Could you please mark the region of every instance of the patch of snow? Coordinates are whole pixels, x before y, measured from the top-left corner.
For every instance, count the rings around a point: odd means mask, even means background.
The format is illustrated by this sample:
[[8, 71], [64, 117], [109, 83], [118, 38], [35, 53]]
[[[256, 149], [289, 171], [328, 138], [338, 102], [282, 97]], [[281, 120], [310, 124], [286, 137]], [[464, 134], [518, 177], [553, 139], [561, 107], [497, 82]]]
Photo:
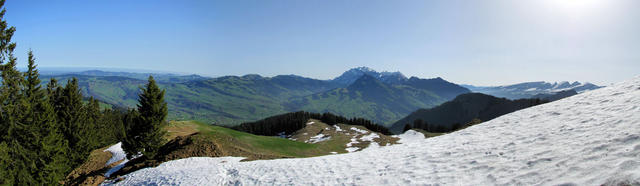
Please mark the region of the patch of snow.
[[334, 125], [337, 132], [339, 132], [343, 131], [338, 125]]
[[368, 141], [373, 142], [373, 139], [381, 137], [376, 133], [370, 133], [372, 134], [366, 135], [360, 138], [361, 141]]
[[337, 154], [337, 152], [329, 152], [332, 154]]
[[332, 137], [330, 136], [326, 136], [323, 134], [319, 134], [317, 135], [312, 137], [308, 140], [304, 142], [309, 143], [317, 143], [328, 140]]
[[352, 140], [350, 142], [346, 144], [346, 147], [350, 147], [354, 144], [358, 143], [357, 139], [355, 137], [349, 140]]
[[105, 165], [106, 166], [112, 164], [121, 160], [123, 160], [122, 162], [110, 169], [105, 173], [105, 177], [109, 177], [112, 174], [124, 167], [125, 164], [129, 161], [126, 157], [126, 155], [122, 148], [122, 143], [120, 142], [104, 150], [104, 152], [108, 151], [113, 155]]
[[421, 133], [417, 131], [413, 130], [408, 130], [402, 134], [391, 136], [399, 138], [398, 143], [405, 143], [414, 141], [418, 141], [422, 139], [425, 139], [425, 136]]
[[366, 149], [357, 152], [328, 156], [239, 162], [242, 158], [225, 157], [220, 158], [195, 157], [166, 162], [154, 168], [146, 168], [126, 175], [124, 180], [114, 184], [123, 185], [592, 185], [640, 182], [640, 96], [640, 76], [629, 81], [580, 94], [557, 101], [523, 109], [465, 129], [445, 135], [426, 139], [417, 132], [410, 130], [400, 136], [402, 144]]
[[126, 159], [126, 155], [122, 148], [122, 143], [120, 142], [116, 144], [111, 146], [103, 151], [104, 152], [109, 152], [113, 155], [112, 156], [105, 165], [106, 166], [107, 166], [123, 159]]
[[349, 147], [344, 150], [348, 151], [350, 153], [354, 152], [360, 149], [357, 147]]
[[309, 122], [305, 125], [311, 125], [315, 123], [316, 122], [311, 121], [313, 122]]
[[363, 134], [367, 134], [368, 132], [368, 131], [356, 128], [357, 127], [351, 127], [350, 129], [359, 133]]
[[538, 89], [536, 88], [531, 88], [524, 90], [528, 92], [532, 91], [536, 91]]

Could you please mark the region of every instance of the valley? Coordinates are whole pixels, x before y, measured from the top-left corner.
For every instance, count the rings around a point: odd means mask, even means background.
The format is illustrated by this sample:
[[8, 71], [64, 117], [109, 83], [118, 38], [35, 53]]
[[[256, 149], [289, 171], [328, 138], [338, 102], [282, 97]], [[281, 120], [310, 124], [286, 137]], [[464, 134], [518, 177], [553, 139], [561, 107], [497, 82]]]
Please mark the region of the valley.
[[[400, 73], [377, 72], [369, 68], [360, 67], [349, 70], [332, 80], [320, 80], [291, 75], [282, 75], [271, 77], [263, 77], [258, 75], [230, 76], [209, 78], [193, 75], [186, 76], [166, 75], [159, 75], [158, 85], [167, 91], [166, 99], [170, 109], [169, 120], [194, 120], [212, 124], [233, 126], [243, 122], [253, 121], [270, 116], [302, 110], [312, 112], [329, 112], [349, 117], [364, 117], [386, 126], [417, 109], [434, 107], [460, 94], [470, 92], [467, 89], [439, 78], [430, 79], [406, 78]], [[72, 77], [77, 77], [83, 94], [114, 105], [125, 108], [135, 106], [139, 88], [146, 82], [138, 78], [144, 74], [130, 73], [120, 73], [100, 71], [88, 71], [42, 77], [45, 85], [50, 78], [56, 78], [62, 84]]]
[[[476, 183], [486, 185], [574, 184], [635, 185], [640, 177], [636, 170], [639, 140], [636, 126], [640, 121], [638, 115], [640, 100], [640, 78], [635, 78], [615, 85], [581, 94], [557, 101], [517, 111], [460, 131], [427, 139], [421, 134], [411, 130], [399, 136], [399, 144], [386, 147], [368, 148], [362, 151], [341, 155], [333, 155], [308, 158], [242, 162], [240, 157], [224, 157], [216, 158], [194, 157], [164, 163], [154, 168], [142, 170], [126, 175], [124, 180], [114, 184], [123, 185], [145, 183], [206, 184], [309, 184], [320, 183], [332, 185], [337, 184], [373, 184], [382, 183], [395, 185], [408, 184], [453, 184]], [[207, 179], [209, 175], [218, 175], [217, 179]]]
[[341, 185], [345, 186], [412, 185], [559, 185], [640, 186], [640, 52], [640, 10], [640, 1], [611, 0], [427, 1], [262, 0], [258, 1], [92, 1], [0, 0], [0, 186], [63, 185], [75, 186], [184, 185]]

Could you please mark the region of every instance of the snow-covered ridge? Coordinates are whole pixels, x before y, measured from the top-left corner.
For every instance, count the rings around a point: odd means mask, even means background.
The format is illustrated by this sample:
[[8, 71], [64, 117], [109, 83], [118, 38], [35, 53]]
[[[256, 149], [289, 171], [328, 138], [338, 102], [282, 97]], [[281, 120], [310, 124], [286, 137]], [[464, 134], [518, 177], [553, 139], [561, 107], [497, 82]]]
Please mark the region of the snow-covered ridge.
[[213, 158], [196, 157], [166, 162], [155, 168], [147, 168], [127, 175], [125, 179], [117, 184], [128, 185], [152, 184], [165, 185], [283, 185], [411, 185], [434, 184], [457, 185], [546, 185], [567, 184], [588, 185], [615, 184], [623, 182], [640, 183], [640, 76], [631, 80], [550, 103], [521, 110], [451, 134], [425, 139], [412, 130], [400, 136], [403, 144], [381, 147], [371, 147], [358, 152], [310, 158], [267, 160], [239, 162], [242, 158], [233, 157]]
[[552, 94], [563, 91], [574, 90], [578, 93], [581, 93], [601, 88], [603, 87], [586, 82], [577, 82], [570, 83], [565, 81], [561, 82], [552, 82], [552, 83], [541, 81], [539, 82], [529, 82], [510, 85], [500, 86], [482, 86], [462, 85], [469, 89], [473, 92], [476, 92], [491, 95], [498, 97], [505, 97], [510, 99], [514, 99], [529, 98], [535, 95], [540, 94]]

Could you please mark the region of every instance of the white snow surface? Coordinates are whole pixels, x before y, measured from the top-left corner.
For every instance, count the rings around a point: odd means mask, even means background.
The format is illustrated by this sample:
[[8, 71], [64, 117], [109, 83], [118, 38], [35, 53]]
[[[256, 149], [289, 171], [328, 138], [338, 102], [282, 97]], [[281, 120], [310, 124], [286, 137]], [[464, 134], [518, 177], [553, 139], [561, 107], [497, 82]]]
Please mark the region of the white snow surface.
[[109, 152], [113, 155], [105, 165], [106, 166], [121, 160], [126, 158], [126, 156], [122, 148], [122, 143], [120, 142], [116, 144], [115, 144], [104, 150], [104, 152]]
[[354, 152], [360, 149], [361, 148], [355, 147], [349, 147], [345, 148], [346, 151], [350, 153]]
[[373, 142], [373, 139], [381, 137], [376, 133], [370, 133], [372, 134], [366, 135], [360, 138], [361, 141], [368, 141]]
[[615, 184], [623, 181], [640, 182], [640, 76], [631, 80], [557, 101], [521, 110], [454, 133], [426, 139], [411, 130], [400, 136], [402, 144], [365, 149], [358, 152], [309, 158], [266, 160], [239, 162], [242, 157], [228, 157], [216, 158], [196, 157], [166, 162], [157, 167], [144, 169], [131, 173], [122, 181], [116, 184], [127, 185], [151, 184], [156, 185], [384, 185], [411, 185], [434, 184], [457, 185], [544, 185], [567, 184], [588, 185]]
[[343, 131], [338, 125], [334, 125], [336, 131], [339, 132]]
[[108, 151], [113, 155], [105, 165], [106, 166], [107, 166], [121, 160], [125, 160], [120, 163], [114, 167], [110, 169], [105, 173], [105, 177], [109, 177], [112, 174], [124, 167], [125, 163], [129, 161], [126, 157], [126, 155], [122, 148], [122, 143], [120, 142], [116, 144], [103, 151]]
[[308, 140], [304, 142], [309, 143], [317, 143], [328, 140], [332, 137], [331, 136], [327, 136], [323, 134], [319, 134], [317, 135], [312, 137]]
[[358, 133], [365, 134], [369, 133], [368, 132], [368, 131], [356, 128], [357, 127], [351, 127], [350, 129]]

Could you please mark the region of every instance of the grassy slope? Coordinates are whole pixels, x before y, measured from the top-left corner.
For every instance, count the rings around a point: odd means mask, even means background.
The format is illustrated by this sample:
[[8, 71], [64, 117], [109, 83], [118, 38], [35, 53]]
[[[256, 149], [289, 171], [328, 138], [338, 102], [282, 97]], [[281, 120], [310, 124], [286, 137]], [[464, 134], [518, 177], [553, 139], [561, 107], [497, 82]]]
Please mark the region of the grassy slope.
[[[344, 132], [337, 132], [335, 128], [316, 120], [311, 119], [316, 123], [304, 128], [292, 136], [297, 140], [293, 140], [277, 137], [255, 135], [222, 127], [210, 125], [194, 121], [172, 121], [167, 128], [170, 138], [177, 136], [185, 136], [197, 132], [199, 136], [205, 139], [203, 142], [214, 142], [222, 147], [225, 152], [232, 152], [236, 150], [275, 157], [309, 157], [332, 154], [332, 152], [339, 153], [346, 153], [346, 144], [350, 142], [352, 138], [365, 136], [357, 134], [349, 129], [352, 127], [367, 131], [367, 129], [361, 126], [338, 124]], [[328, 140], [313, 144], [304, 142], [311, 137], [321, 133], [332, 137]], [[381, 138], [375, 140], [381, 145], [391, 144], [396, 143], [396, 139], [380, 134]], [[362, 148], [366, 147], [370, 143], [361, 143]]]
[[325, 147], [321, 144], [310, 144], [291, 140], [277, 137], [263, 136], [255, 135], [217, 126], [208, 125], [200, 122], [190, 121], [181, 121], [177, 122], [172, 122], [167, 131], [179, 131], [172, 128], [182, 128], [181, 131], [188, 130], [197, 131], [202, 136], [209, 140], [221, 145], [222, 148], [228, 152], [234, 151], [228, 149], [238, 148], [247, 152], [250, 152], [258, 154], [271, 155], [281, 157], [309, 157], [330, 154], [326, 149], [336, 149], [331, 147]]
[[[371, 142], [363, 142], [358, 138], [369, 134], [359, 134], [349, 129], [353, 127], [363, 130], [368, 130], [361, 126], [337, 124], [344, 131], [338, 132], [335, 128], [316, 120], [310, 120], [316, 122], [312, 125], [308, 125], [297, 133], [294, 137], [299, 139], [293, 140], [276, 137], [255, 135], [222, 127], [210, 125], [195, 121], [172, 121], [164, 128], [167, 132], [167, 140], [188, 138], [192, 139], [192, 144], [186, 143], [186, 145], [177, 148], [176, 151], [192, 148], [202, 147], [203, 143], [212, 144], [221, 149], [214, 149], [220, 152], [214, 153], [222, 156], [230, 156], [245, 157], [249, 160], [283, 158], [299, 158], [326, 155], [337, 153], [346, 153], [345, 147], [353, 138], [357, 138], [359, 143], [354, 144], [353, 147], [366, 148]], [[95, 185], [101, 182], [105, 179], [102, 175], [110, 168], [117, 164], [117, 162], [106, 167], [104, 165], [111, 157], [109, 153], [104, 151], [107, 147], [93, 151], [90, 158], [86, 163], [75, 169], [73, 173], [69, 175], [67, 183]], [[115, 173], [114, 176], [119, 176], [146, 167], [158, 165], [163, 162], [139, 163], [130, 165], [122, 169], [127, 171]], [[319, 133], [332, 136], [329, 140], [313, 144], [302, 142], [309, 139], [310, 136], [314, 136]], [[384, 145], [395, 144], [398, 139], [380, 134], [380, 137], [373, 140], [379, 144]], [[207, 149], [194, 149], [200, 151]]]

